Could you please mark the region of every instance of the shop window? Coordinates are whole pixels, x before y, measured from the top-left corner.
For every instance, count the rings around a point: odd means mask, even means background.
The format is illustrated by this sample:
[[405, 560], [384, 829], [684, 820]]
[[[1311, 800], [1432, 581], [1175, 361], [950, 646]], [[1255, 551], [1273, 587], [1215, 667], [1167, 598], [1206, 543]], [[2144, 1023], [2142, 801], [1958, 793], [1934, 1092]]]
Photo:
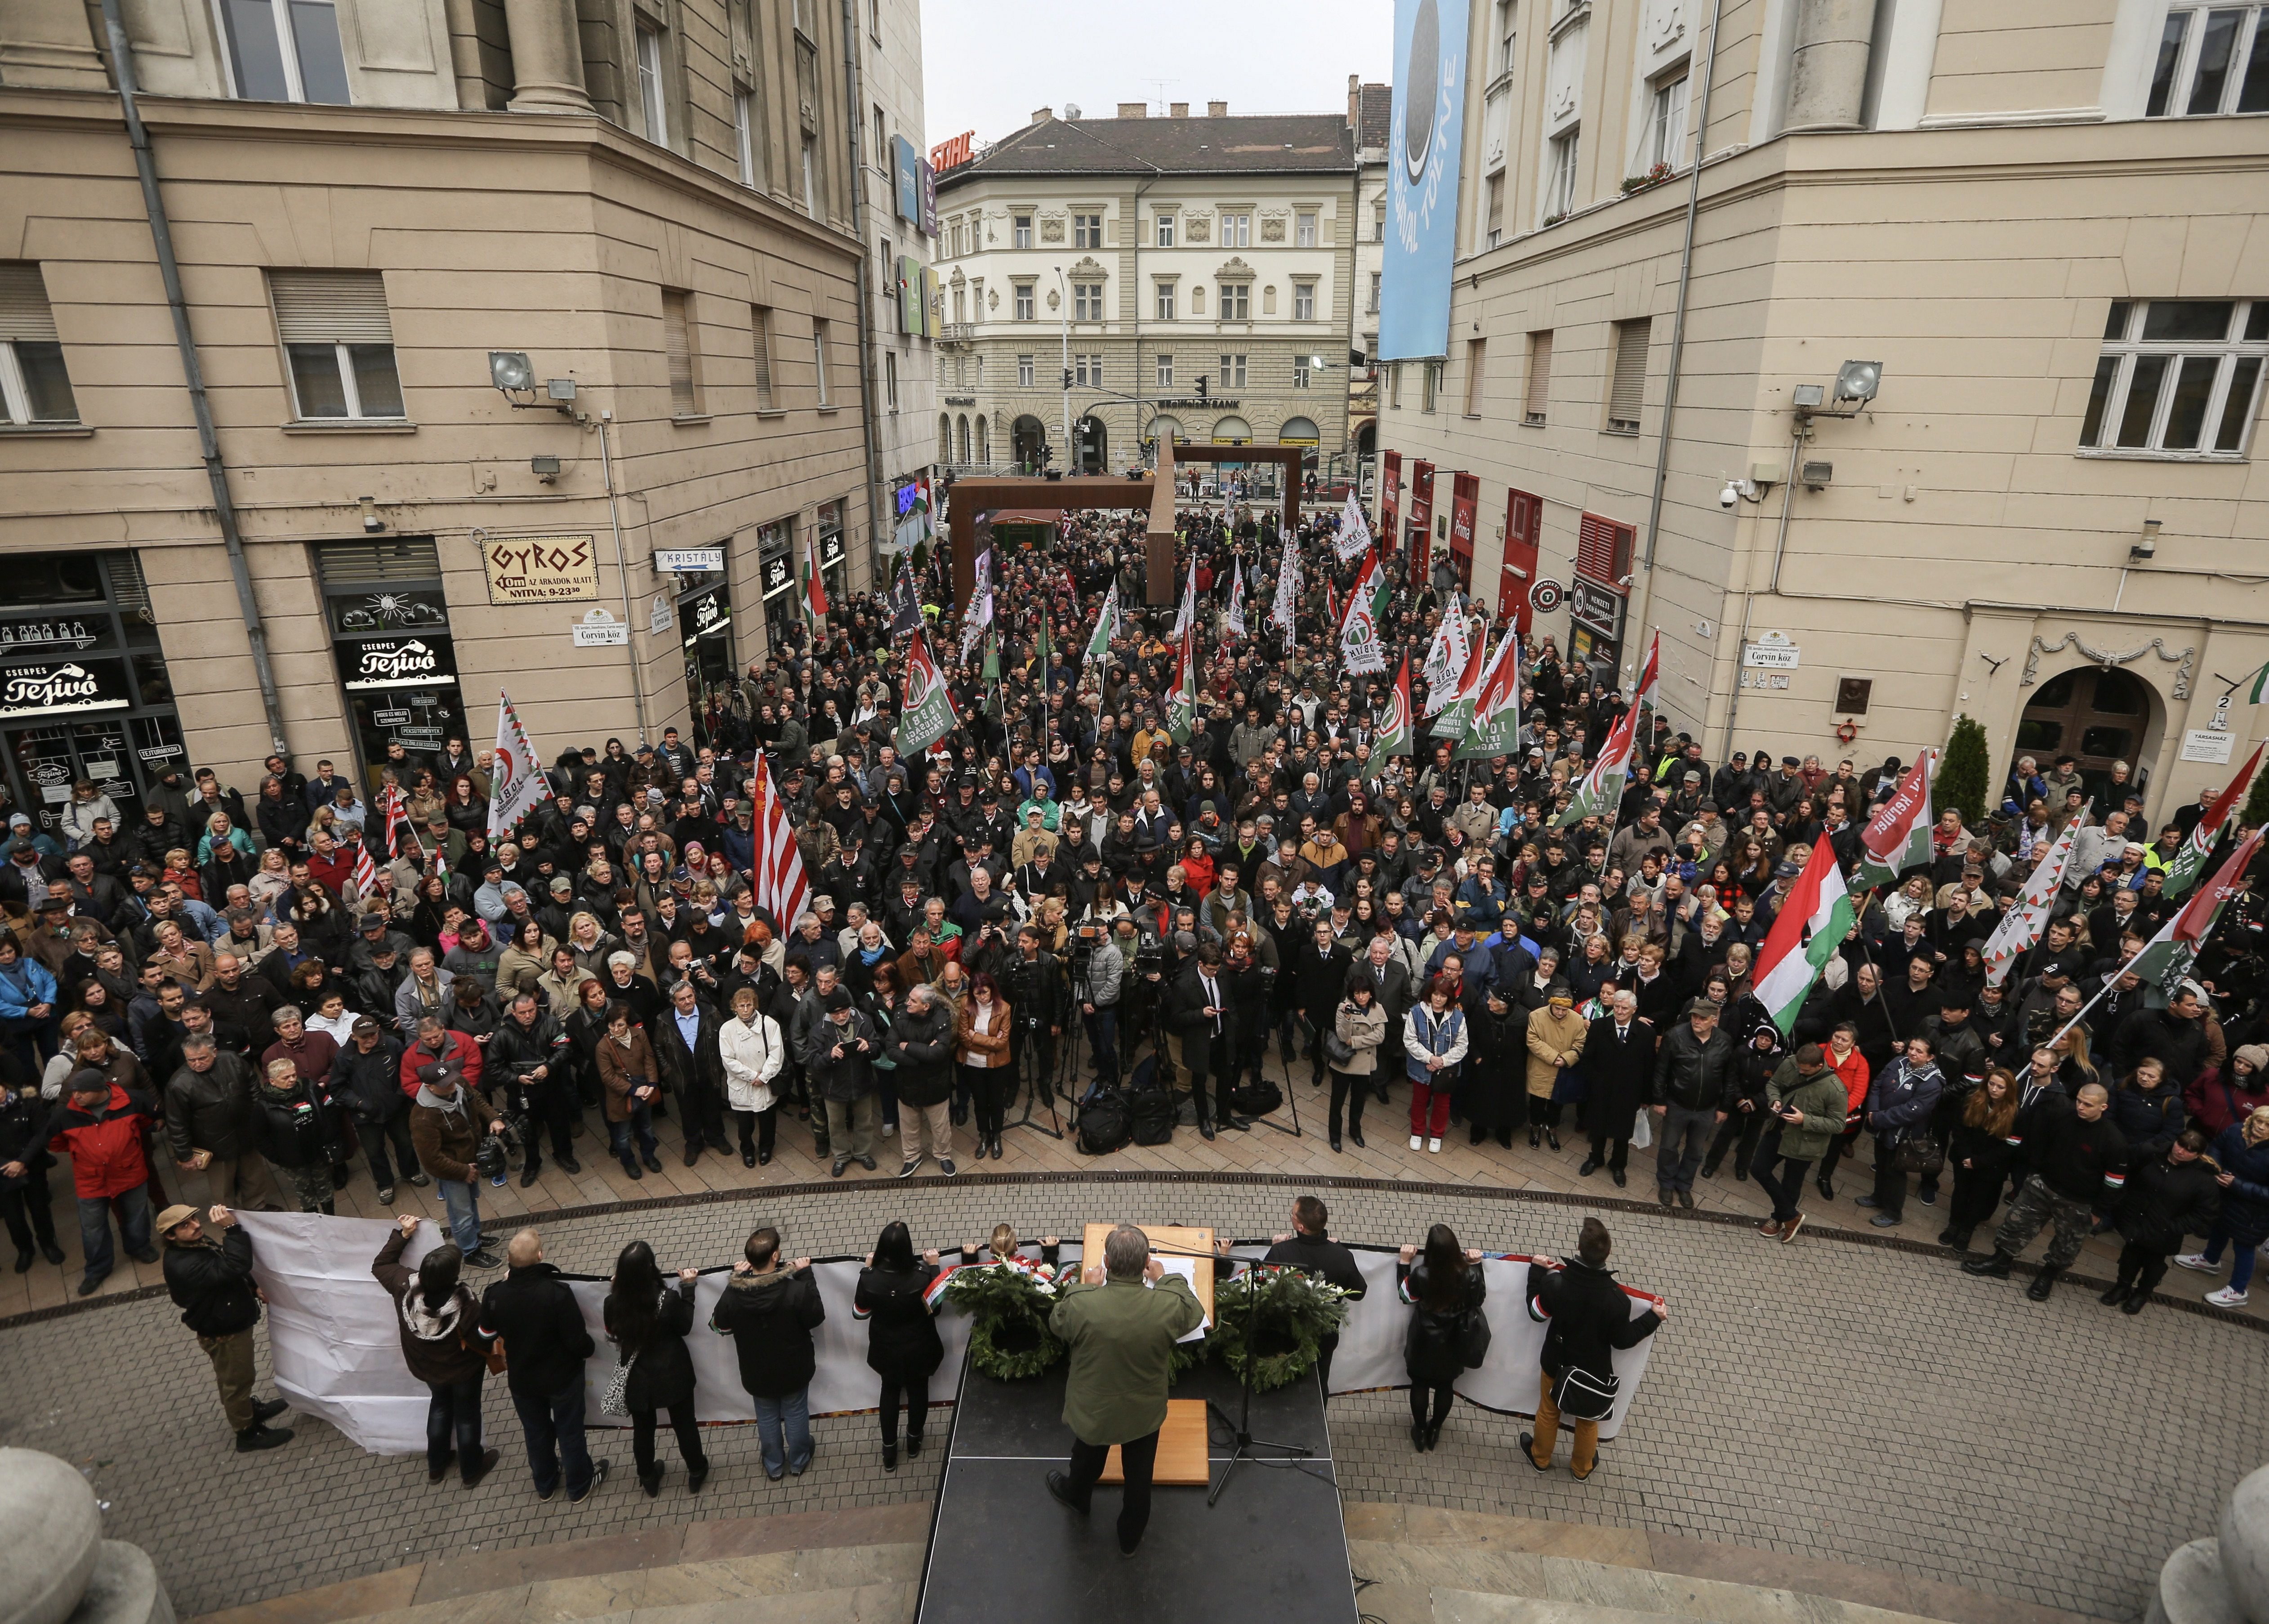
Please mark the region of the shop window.
[[302, 420], [352, 419], [400, 420], [405, 417], [382, 276], [377, 271], [270, 269], [268, 274], [278, 332], [287, 357], [297, 417]]
[[33, 263], [0, 263], [0, 424], [20, 425], [77, 423], [78, 413], [39, 265]]

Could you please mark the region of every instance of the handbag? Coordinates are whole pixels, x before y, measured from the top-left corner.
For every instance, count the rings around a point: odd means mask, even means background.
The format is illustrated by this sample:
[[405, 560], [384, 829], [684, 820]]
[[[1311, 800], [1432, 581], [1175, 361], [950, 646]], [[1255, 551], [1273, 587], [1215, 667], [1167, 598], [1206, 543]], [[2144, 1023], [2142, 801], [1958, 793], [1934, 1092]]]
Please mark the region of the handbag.
[[1466, 1309], [1460, 1318], [1458, 1329], [1458, 1346], [1460, 1360], [1466, 1369], [1476, 1369], [1485, 1362], [1492, 1341], [1493, 1329], [1485, 1312], [1480, 1306]]
[[1579, 1368], [1571, 1366], [1554, 1385], [1552, 1399], [1563, 1416], [1577, 1421], [1595, 1421], [1606, 1419], [1612, 1411], [1620, 1391], [1620, 1377], [1612, 1372], [1602, 1378]]
[[627, 1382], [638, 1355], [634, 1355], [618, 1366], [610, 1379], [601, 1400], [601, 1407], [603, 1413], [612, 1415], [623, 1415], [627, 1414], [626, 1392]]
[[1549, 1097], [1554, 1105], [1580, 1101], [1584, 1097], [1585, 1085], [1582, 1074], [1571, 1067], [1564, 1066], [1557, 1068]]
[[1927, 1176], [1940, 1172], [1945, 1162], [1944, 1149], [1927, 1131], [1911, 1134], [1899, 1141], [1893, 1151], [1893, 1166], [1897, 1171]]
[[1325, 1058], [1334, 1067], [1342, 1068], [1354, 1059], [1356, 1052], [1353, 1047], [1339, 1037], [1335, 1029], [1326, 1029], [1321, 1035], [1321, 1045]]

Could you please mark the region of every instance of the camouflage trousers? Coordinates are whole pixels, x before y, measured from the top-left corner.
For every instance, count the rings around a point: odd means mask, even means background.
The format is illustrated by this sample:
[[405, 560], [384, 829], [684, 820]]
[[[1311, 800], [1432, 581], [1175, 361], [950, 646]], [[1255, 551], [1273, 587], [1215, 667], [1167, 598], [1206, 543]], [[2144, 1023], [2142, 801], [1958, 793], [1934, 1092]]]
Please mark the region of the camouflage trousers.
[[2067, 1267], [2076, 1259], [2092, 1229], [2093, 1215], [2089, 1202], [2066, 1198], [2051, 1190], [2037, 1174], [2029, 1176], [1995, 1236], [1995, 1250], [2014, 1255], [2021, 1251], [2044, 1226], [2053, 1224], [2052, 1238], [2043, 1260], [2045, 1266], [2057, 1269]]

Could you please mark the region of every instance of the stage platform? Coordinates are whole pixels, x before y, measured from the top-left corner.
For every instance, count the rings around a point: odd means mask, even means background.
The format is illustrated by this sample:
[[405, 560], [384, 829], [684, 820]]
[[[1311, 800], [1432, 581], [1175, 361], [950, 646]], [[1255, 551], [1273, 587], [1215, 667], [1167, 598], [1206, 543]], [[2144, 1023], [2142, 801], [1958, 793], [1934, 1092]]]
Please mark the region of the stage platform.
[[[1202, 1487], [1156, 1487], [1144, 1542], [1131, 1559], [1120, 1555], [1114, 1531], [1120, 1491], [1098, 1486], [1084, 1521], [1047, 1495], [1045, 1473], [1065, 1467], [1073, 1437], [1061, 1421], [1066, 1366], [1038, 1378], [1006, 1384], [964, 1369], [921, 1584], [917, 1624], [1251, 1624], [1261, 1619], [1297, 1619], [1304, 1624], [1355, 1624], [1357, 1612], [1321, 1391], [1313, 1377], [1253, 1400], [1253, 1435], [1314, 1449], [1303, 1469], [1242, 1464], [1213, 1509]], [[1181, 1377], [1171, 1393], [1177, 1399], [1212, 1399], [1228, 1417], [1237, 1416], [1240, 1389], [1229, 1373], [1209, 1362]], [[1216, 1481], [1234, 1443], [1231, 1424], [1213, 1417], [1208, 1451]]]

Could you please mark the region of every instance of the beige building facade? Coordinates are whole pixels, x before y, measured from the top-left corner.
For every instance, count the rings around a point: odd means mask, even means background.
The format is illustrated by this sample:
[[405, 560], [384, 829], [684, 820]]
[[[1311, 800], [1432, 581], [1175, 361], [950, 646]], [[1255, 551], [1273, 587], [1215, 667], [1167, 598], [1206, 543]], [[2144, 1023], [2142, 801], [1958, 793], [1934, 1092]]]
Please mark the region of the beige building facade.
[[1168, 105], [1162, 117], [1134, 101], [1107, 120], [1037, 111], [1031, 124], [939, 178], [939, 269], [947, 343], [940, 358], [939, 459], [964, 469], [1051, 467], [1115, 471], [1142, 461], [1142, 442], [1163, 432], [1205, 444], [1300, 443], [1327, 459], [1347, 452], [1347, 366], [1353, 310], [1356, 154], [1350, 122], [1341, 114], [1231, 116], [1225, 103]]
[[1396, 460], [1405, 521], [1415, 473], [1430, 483], [1433, 546], [1445, 547], [1457, 474], [1477, 490], [1470, 587], [1511, 615], [1542, 578], [1564, 599], [1530, 624], [1630, 682], [1650, 630], [1661, 633], [1663, 709], [1718, 761], [1736, 749], [1875, 762], [1943, 744], [1958, 712], [1984, 723], [1997, 774], [2021, 750], [2100, 771], [2129, 761], [2159, 816], [2225, 779], [2269, 720], [2224, 693], [2269, 659], [2269, 492], [2255, 455], [2269, 334], [2269, 32], [2261, 5], [2208, 8], [2170, 0], [1723, 0], [1659, 524], [1649, 529], [1678, 317], [1684, 230], [1713, 6], [1688, 0], [1473, 4], [1458, 244], [1445, 353], [1387, 366], [1378, 444]]
[[[132, 817], [165, 769], [210, 766], [250, 792], [270, 749], [369, 771], [394, 742], [428, 753], [453, 734], [485, 747], [505, 689], [542, 751], [692, 726], [707, 684], [760, 657], [798, 594], [779, 589], [809, 550], [836, 590], [866, 587], [871, 559], [850, 116], [841, 8], [804, 0], [512, 0], [502, 7], [432, 0], [211, 7], [187, 0], [124, 0], [135, 74], [245, 570], [241, 594], [204, 459], [121, 103], [80, 5], [28, 0], [0, 9], [0, 783], [11, 801], [50, 816], [74, 776], [105, 783]], [[273, 725], [255, 652], [262, 643], [273, 681]]]

